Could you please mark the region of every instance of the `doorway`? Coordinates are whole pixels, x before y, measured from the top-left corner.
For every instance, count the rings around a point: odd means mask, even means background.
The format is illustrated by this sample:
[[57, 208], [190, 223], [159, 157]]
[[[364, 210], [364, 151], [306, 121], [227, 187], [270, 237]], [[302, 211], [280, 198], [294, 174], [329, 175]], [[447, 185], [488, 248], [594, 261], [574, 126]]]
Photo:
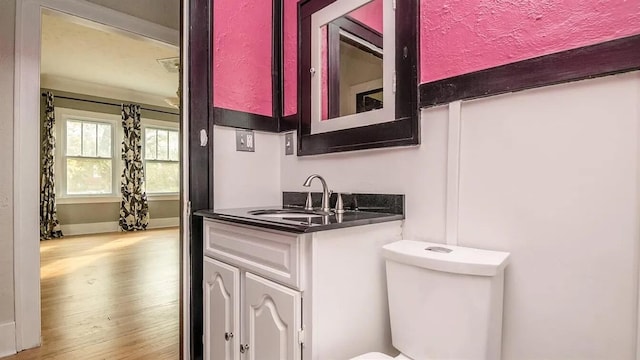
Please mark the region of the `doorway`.
[[[163, 27], [81, 1], [42, 0], [18, 2], [16, 21], [16, 55], [15, 148], [15, 222], [16, 336], [16, 346], [19, 351], [40, 345], [42, 321], [40, 317], [40, 243], [38, 233], [38, 214], [39, 194], [30, 191], [39, 184], [39, 144], [33, 140], [39, 132], [40, 115], [38, 111], [42, 89], [57, 91], [60, 99], [67, 97], [66, 101], [89, 104], [91, 99], [95, 105], [117, 109], [119, 105], [108, 100], [126, 100], [130, 103], [142, 104], [150, 110], [163, 106], [136, 98], [126, 98], [66, 89], [60, 84], [46, 88], [40, 84], [39, 73], [33, 59], [40, 59], [40, 23], [41, 14], [64, 13], [63, 17], [76, 16], [72, 25], [87, 25], [90, 21], [95, 24], [88, 27], [96, 30], [111, 26], [114, 32], [129, 38], [146, 38], [148, 42], [173, 46], [178, 57], [179, 32]], [[114, 246], [118, 248], [125, 248], [143, 239], [136, 239], [153, 233], [149, 231], [140, 233], [127, 239], [111, 239], [110, 245], [97, 245], [96, 248]], [[84, 227], [67, 228], [70, 233], [103, 232], [92, 225], [109, 223], [106, 221], [82, 222], [70, 225], [85, 224]], [[177, 214], [163, 217], [159, 227], [180, 225], [180, 209]], [[154, 132], [157, 141], [159, 131], [169, 136], [169, 130], [157, 122], [148, 124], [149, 133]], [[182, 241], [175, 239], [178, 249], [174, 264], [178, 273], [182, 261]], [[180, 194], [173, 194], [173, 201], [182, 209]], [[119, 153], [114, 152], [112, 166], [116, 168]], [[150, 159], [148, 165], [159, 167], [154, 161], [163, 161], [168, 159]], [[117, 188], [119, 176], [115, 175], [111, 186]], [[175, 227], [173, 238], [180, 238], [180, 231]], [[177, 294], [181, 294], [180, 287], [176, 283], [175, 288]], [[46, 247], [45, 252], [52, 252], [53, 247]], [[179, 86], [176, 82], [173, 95]], [[116, 150], [114, 138], [112, 150]], [[87, 223], [93, 226], [89, 231]], [[163, 211], [156, 209], [156, 214]], [[85, 109], [79, 111], [92, 111]]]

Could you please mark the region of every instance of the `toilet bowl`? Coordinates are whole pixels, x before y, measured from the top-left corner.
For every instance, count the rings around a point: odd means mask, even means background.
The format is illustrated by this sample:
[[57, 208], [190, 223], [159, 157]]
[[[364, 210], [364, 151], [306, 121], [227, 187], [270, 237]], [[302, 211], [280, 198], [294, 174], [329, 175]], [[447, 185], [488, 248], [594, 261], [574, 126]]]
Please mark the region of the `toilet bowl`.
[[401, 354], [396, 357], [374, 352], [359, 355], [351, 360], [380, 360], [384, 359], [433, 360], [453, 359], [460, 360], [500, 360], [504, 271], [510, 253], [407, 240], [387, 244], [383, 247], [386, 269], [392, 344]]

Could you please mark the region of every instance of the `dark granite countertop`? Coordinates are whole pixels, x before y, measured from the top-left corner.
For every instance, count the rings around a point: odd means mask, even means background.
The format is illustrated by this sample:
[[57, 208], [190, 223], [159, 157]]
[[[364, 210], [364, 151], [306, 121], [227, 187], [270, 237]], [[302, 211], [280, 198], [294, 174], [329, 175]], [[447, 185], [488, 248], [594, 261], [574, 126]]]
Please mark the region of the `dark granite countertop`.
[[[328, 216], [324, 216], [308, 217], [303, 214], [287, 217], [267, 217], [259, 215], [251, 215], [249, 212], [257, 210], [268, 209], [286, 209], [289, 207], [283, 206], [273, 206], [271, 207], [259, 207], [215, 210], [202, 210], [195, 212], [195, 214], [207, 218], [242, 224], [295, 233], [306, 233], [372, 224], [400, 220], [404, 220], [404, 215], [391, 213], [354, 210], [349, 210], [342, 214], [332, 214]], [[299, 207], [290, 207], [294, 209], [299, 209]]]

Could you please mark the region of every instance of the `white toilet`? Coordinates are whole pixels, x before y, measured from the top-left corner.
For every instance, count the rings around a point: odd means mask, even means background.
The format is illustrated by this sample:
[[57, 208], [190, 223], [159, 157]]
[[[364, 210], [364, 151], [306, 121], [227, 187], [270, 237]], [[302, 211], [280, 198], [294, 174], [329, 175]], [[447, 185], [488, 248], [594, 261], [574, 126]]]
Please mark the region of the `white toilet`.
[[403, 240], [383, 246], [383, 255], [386, 260], [387, 282], [392, 340], [393, 346], [402, 353], [395, 358], [381, 353], [369, 353], [356, 357], [351, 360], [405, 359], [414, 360], [499, 360], [501, 351], [504, 269], [508, 262], [509, 253], [483, 250], [416, 241]]

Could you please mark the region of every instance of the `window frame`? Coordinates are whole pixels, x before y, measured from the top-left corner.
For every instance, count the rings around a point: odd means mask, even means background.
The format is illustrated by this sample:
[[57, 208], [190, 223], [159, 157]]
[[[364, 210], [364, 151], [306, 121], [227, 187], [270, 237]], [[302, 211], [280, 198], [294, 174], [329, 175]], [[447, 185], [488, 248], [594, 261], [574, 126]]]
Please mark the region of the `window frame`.
[[146, 187], [147, 179], [147, 161], [156, 162], [175, 162], [179, 165], [181, 161], [182, 149], [178, 146], [179, 151], [178, 160], [146, 160], [146, 129], [152, 129], [174, 131], [178, 132], [178, 140], [180, 140], [180, 124], [172, 122], [152, 119], [142, 119], [142, 132], [141, 136], [142, 140], [142, 158], [145, 177], [145, 190], [148, 199], [163, 200], [175, 200], [179, 199], [180, 191], [172, 192], [155, 192], [151, 193], [147, 191]]
[[[56, 119], [55, 133], [56, 137], [56, 147], [55, 154], [56, 162], [55, 166], [56, 176], [56, 200], [58, 204], [89, 203], [120, 202], [121, 198], [119, 186], [120, 170], [122, 167], [121, 157], [117, 151], [118, 139], [123, 138], [123, 132], [120, 125], [121, 117], [113, 114], [103, 113], [58, 107], [56, 107], [54, 112]], [[111, 193], [103, 194], [67, 194], [67, 158], [74, 158], [109, 159], [99, 157], [67, 156], [66, 152], [67, 138], [67, 121], [77, 121], [104, 124], [109, 124], [111, 127], [111, 149], [112, 171], [112, 184]]]

